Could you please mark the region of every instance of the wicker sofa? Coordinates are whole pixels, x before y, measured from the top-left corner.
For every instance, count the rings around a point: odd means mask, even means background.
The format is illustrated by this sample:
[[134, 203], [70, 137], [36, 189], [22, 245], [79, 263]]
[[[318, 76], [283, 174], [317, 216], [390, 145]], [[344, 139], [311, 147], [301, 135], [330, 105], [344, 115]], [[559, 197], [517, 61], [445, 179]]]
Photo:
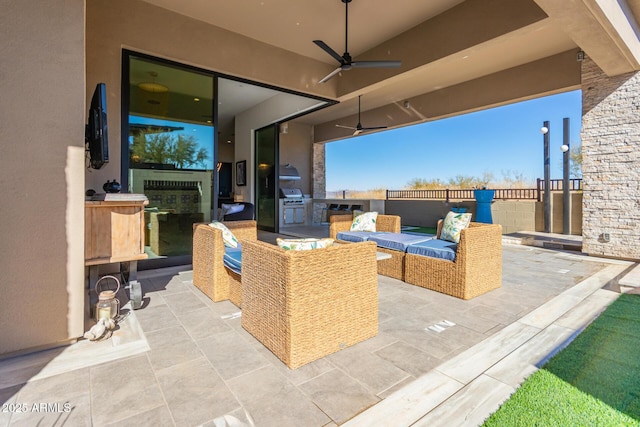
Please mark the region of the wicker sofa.
[[[502, 279], [502, 226], [495, 224], [488, 224], [472, 222], [468, 228], [462, 230], [459, 242], [456, 247], [454, 261], [409, 253], [405, 254], [405, 282], [466, 300], [500, 287]], [[439, 220], [436, 237], [440, 236], [443, 220]]]
[[[239, 307], [242, 301], [240, 275], [239, 275], [223, 265], [223, 259], [225, 249], [222, 238], [222, 232], [218, 229], [210, 227], [207, 223], [194, 224], [193, 241], [193, 284], [215, 302], [229, 300]], [[248, 241], [257, 241], [257, 224], [255, 220], [246, 220], [244, 221], [233, 221], [224, 223], [227, 227], [242, 244]]]
[[[379, 261], [377, 264], [377, 270], [378, 274], [403, 280], [404, 276], [404, 252], [395, 251], [382, 248], [378, 248], [378, 251], [388, 254], [391, 258]], [[401, 217], [396, 215], [387, 215], [381, 214], [377, 216], [376, 225], [376, 231], [382, 232], [401, 233]], [[346, 242], [337, 238], [338, 233], [349, 231], [353, 220], [352, 215], [336, 215], [330, 217], [330, 237], [336, 239], [336, 241], [346, 243]]]
[[[383, 214], [377, 216], [376, 223], [376, 231], [387, 232], [400, 233], [401, 229], [401, 220], [400, 216], [394, 215], [381, 215]], [[349, 231], [353, 220], [353, 215], [336, 215], [330, 217], [330, 238], [337, 239], [337, 234], [340, 232]]]
[[242, 326], [289, 367], [293, 369], [377, 335], [378, 331], [378, 295], [376, 265], [376, 245], [372, 241], [345, 245], [335, 245], [327, 248], [302, 251], [285, 250], [277, 246], [258, 241], [245, 241], [242, 248]]

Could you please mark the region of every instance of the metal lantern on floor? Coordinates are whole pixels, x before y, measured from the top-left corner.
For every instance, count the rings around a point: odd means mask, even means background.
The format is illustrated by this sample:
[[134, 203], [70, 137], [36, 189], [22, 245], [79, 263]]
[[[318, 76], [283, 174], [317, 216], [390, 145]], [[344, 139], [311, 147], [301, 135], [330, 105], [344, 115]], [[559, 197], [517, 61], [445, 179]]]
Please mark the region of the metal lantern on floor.
[[[119, 300], [115, 297], [120, 288], [120, 282], [116, 277], [108, 275], [100, 278], [96, 283], [95, 290], [98, 295], [98, 301], [95, 307], [95, 318], [98, 322], [101, 318], [110, 319], [114, 319], [119, 314], [120, 304]], [[111, 290], [99, 291], [101, 282], [106, 279], [114, 279], [117, 285], [116, 290]]]

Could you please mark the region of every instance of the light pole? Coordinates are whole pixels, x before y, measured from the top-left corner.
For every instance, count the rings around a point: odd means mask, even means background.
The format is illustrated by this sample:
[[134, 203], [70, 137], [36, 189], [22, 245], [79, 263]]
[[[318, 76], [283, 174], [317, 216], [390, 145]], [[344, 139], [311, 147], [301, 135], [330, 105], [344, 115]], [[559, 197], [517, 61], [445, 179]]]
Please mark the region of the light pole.
[[570, 118], [563, 118], [563, 144], [561, 147], [563, 154], [563, 234], [570, 234], [570, 199], [569, 176], [570, 144], [569, 142]]
[[543, 201], [544, 219], [544, 233], [550, 233], [550, 207], [551, 203], [550, 194], [550, 136], [549, 121], [544, 121], [543, 126], [540, 130], [543, 135], [543, 140], [544, 182], [544, 197]]

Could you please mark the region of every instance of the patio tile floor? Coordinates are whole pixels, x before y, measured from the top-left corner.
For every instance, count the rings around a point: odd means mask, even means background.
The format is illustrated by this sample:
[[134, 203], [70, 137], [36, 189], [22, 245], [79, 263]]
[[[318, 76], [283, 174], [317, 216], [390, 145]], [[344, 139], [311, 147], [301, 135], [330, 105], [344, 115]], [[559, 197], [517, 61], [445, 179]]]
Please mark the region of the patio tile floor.
[[[563, 345], [616, 297], [618, 293], [602, 288], [632, 264], [626, 262], [588, 257], [579, 254], [525, 246], [504, 244], [503, 249], [503, 287], [467, 302], [379, 275], [379, 334], [371, 339], [292, 371], [241, 327], [241, 317], [227, 317], [241, 310], [229, 302], [214, 303], [193, 286], [191, 271], [177, 269], [142, 271], [137, 275], [143, 287], [146, 304], [128, 316], [110, 340], [99, 343], [80, 342], [72, 346], [0, 361], [0, 400], [27, 408], [24, 413], [0, 413], [0, 426], [64, 423], [69, 426], [140, 425], [214, 426], [213, 419], [228, 414], [246, 422], [248, 413], [257, 426], [310, 426], [353, 425], [357, 426], [452, 425], [478, 425], [507, 398], [524, 378], [536, 369], [536, 364]], [[34, 403], [68, 403], [72, 412], [31, 412]], [[445, 319], [455, 324], [438, 333], [426, 328]]]

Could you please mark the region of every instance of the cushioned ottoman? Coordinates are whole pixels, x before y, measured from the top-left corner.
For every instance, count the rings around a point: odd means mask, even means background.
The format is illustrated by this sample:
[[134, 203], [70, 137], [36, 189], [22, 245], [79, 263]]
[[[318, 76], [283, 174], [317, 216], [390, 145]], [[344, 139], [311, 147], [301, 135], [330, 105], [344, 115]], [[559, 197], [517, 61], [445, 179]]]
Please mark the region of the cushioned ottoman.
[[343, 241], [353, 243], [363, 242], [374, 236], [384, 235], [385, 234], [390, 234], [386, 232], [379, 232], [357, 231], [346, 231], [337, 233], [336, 240]]
[[457, 244], [449, 241], [434, 238], [430, 240], [422, 242], [411, 244], [407, 247], [406, 254], [412, 254], [426, 256], [452, 261], [455, 261], [456, 252], [457, 248]]
[[404, 281], [404, 262], [405, 252], [409, 245], [434, 239], [435, 235], [424, 235], [393, 233], [385, 233], [383, 234], [370, 236], [368, 240], [377, 243], [378, 251], [388, 254], [392, 257], [386, 260], [382, 260], [377, 263], [377, 270], [379, 274], [398, 279]]

